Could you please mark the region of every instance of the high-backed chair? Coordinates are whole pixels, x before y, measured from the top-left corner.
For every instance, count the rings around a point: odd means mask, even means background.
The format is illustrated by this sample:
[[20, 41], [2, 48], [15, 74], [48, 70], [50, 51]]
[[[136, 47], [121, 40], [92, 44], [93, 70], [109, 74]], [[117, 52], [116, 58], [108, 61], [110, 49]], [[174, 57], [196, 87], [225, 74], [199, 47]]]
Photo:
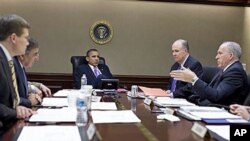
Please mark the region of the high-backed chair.
[[203, 73], [202, 80], [206, 82], [206, 83], [210, 83], [215, 75], [219, 72], [219, 68], [216, 66], [212, 66], [207, 65], [203, 66]]
[[248, 90], [249, 88], [248, 93], [248, 94], [243, 104], [243, 105], [250, 106], [250, 74], [247, 75], [248, 81]]
[[[86, 56], [72, 56], [71, 59], [72, 69], [73, 81], [74, 79], [73, 88], [77, 87], [76, 86], [75, 81], [74, 75], [75, 77], [74, 73], [75, 74], [77, 67], [83, 64], [88, 64], [87, 59], [86, 61]], [[105, 59], [102, 57], [100, 57], [99, 62], [99, 64], [106, 64]]]
[[[203, 68], [203, 74], [201, 78], [202, 80], [209, 84], [212, 80], [214, 76], [218, 73], [220, 69], [216, 66], [204, 65]], [[188, 99], [189, 101], [193, 103], [198, 104], [198, 101], [200, 97], [199, 95], [191, 95]]]

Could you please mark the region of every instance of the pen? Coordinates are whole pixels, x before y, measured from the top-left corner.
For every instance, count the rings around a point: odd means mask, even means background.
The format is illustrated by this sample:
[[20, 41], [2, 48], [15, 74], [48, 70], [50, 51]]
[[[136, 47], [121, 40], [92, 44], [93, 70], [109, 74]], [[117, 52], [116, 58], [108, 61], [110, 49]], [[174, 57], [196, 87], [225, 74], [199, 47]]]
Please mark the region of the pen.
[[34, 105], [34, 107], [40, 108], [44, 108], [55, 109], [59, 109], [64, 107], [62, 106], [48, 106], [38, 105]]

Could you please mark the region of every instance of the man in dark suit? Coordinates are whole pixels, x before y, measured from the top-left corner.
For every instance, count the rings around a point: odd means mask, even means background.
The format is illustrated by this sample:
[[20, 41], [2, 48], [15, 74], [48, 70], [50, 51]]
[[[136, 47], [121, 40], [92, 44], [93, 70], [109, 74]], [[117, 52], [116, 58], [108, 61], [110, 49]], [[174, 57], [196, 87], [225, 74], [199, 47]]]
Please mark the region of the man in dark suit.
[[23, 68], [19, 62], [18, 58], [17, 57], [13, 57], [13, 61], [14, 63], [16, 76], [18, 88], [18, 90], [20, 98], [20, 105], [27, 107], [31, 107], [32, 106], [31, 102], [28, 98], [28, 85], [27, 78], [26, 76]]
[[3, 134], [4, 130], [3, 124], [1, 120], [0, 121], [0, 136]]
[[[190, 56], [189, 51], [189, 46], [187, 41], [182, 39], [179, 39], [174, 42], [172, 46], [172, 52], [175, 62], [172, 66], [170, 71], [177, 70], [181, 68], [181, 66], [188, 68], [194, 72], [197, 76], [201, 77], [201, 76], [203, 72], [201, 63], [197, 60]], [[187, 98], [194, 93], [192, 90], [192, 85], [189, 83], [181, 81], [177, 81], [170, 77], [170, 82], [168, 86], [167, 84], [167, 91], [166, 91], [171, 97], [178, 98]]]
[[246, 73], [244, 70], [242, 65], [239, 60], [241, 55], [241, 48], [239, 44], [234, 42], [223, 42], [220, 46], [217, 52], [216, 58], [218, 66], [221, 70], [217, 75], [215, 75], [211, 82], [208, 84], [200, 79], [195, 73], [188, 69], [184, 67], [180, 70], [173, 71], [170, 73], [171, 77], [174, 77], [175, 79], [191, 83], [196, 94], [198, 94], [200, 98], [197, 100], [197, 104], [201, 105], [218, 104], [226, 105], [228, 106], [233, 103], [242, 104], [248, 92], [248, 82]]
[[87, 51], [86, 55], [86, 59], [88, 63], [89, 64], [83, 64], [77, 67], [77, 69], [75, 75], [76, 88], [79, 89], [80, 89], [81, 85], [81, 78], [83, 74], [85, 74], [87, 78], [87, 85], [92, 85], [94, 89], [95, 88], [99, 88], [100, 90], [100, 83], [101, 79], [108, 79], [112, 78], [112, 75], [107, 65], [101, 64], [99, 64], [99, 53], [97, 49], [91, 49]]
[[45, 85], [41, 84], [40, 85], [37, 89], [40, 88], [39, 92], [38, 92], [31, 90], [31, 86], [29, 85], [32, 83], [28, 83], [25, 70], [32, 67], [35, 62], [39, 60], [39, 49], [38, 42], [33, 38], [29, 38], [28, 41], [29, 41], [29, 45], [27, 47], [24, 55], [20, 55], [13, 58], [14, 63], [15, 67], [15, 71], [17, 75], [18, 91], [19, 91], [20, 101], [20, 105], [22, 105], [26, 107], [31, 107], [31, 106], [39, 104], [41, 102], [42, 94], [42, 90], [46, 96], [50, 96], [51, 94], [51, 90], [47, 87]]
[[21, 17], [16, 15], [6, 15], [1, 17], [0, 18], [0, 121], [2, 122], [4, 130], [9, 125], [14, 121], [19, 118], [26, 118], [33, 114], [32, 110], [25, 107], [19, 105], [19, 99], [18, 92], [15, 81], [12, 69], [13, 68], [11, 64], [13, 56], [20, 55], [25, 53], [26, 46], [29, 44], [27, 40], [29, 36], [29, 26], [28, 22]]

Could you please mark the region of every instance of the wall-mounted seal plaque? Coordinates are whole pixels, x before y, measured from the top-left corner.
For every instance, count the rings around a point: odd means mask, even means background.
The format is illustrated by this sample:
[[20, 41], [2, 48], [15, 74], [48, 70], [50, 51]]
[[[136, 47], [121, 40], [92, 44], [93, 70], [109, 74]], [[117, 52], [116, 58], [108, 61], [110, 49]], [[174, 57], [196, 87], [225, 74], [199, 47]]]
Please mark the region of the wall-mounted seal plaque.
[[105, 44], [112, 40], [113, 35], [113, 31], [112, 26], [109, 24], [110, 23], [104, 20], [100, 20], [102, 21], [98, 21], [93, 24], [90, 29], [90, 36], [93, 41], [98, 44]]

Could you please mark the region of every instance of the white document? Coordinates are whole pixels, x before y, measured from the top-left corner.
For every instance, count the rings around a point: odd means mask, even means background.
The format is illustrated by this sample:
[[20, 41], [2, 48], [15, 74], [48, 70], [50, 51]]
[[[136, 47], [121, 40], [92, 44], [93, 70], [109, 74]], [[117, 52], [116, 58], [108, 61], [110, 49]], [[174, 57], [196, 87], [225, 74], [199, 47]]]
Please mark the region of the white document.
[[78, 130], [77, 126], [24, 126], [17, 141], [81, 141], [80, 135]]
[[194, 106], [195, 104], [189, 102], [185, 99], [178, 98], [162, 97], [157, 97], [156, 99], [155, 97], [154, 103], [155, 103], [162, 106], [170, 107], [174, 107], [187, 106]]
[[211, 131], [218, 135], [219, 136], [227, 140], [230, 140], [230, 126], [228, 125], [206, 125], [206, 128]]
[[61, 107], [64, 106], [68, 106], [68, 99], [66, 98], [50, 98], [47, 97], [43, 98], [43, 100], [41, 104], [43, 106], [57, 106]]
[[91, 111], [92, 119], [93, 119], [93, 123], [134, 123], [141, 122], [141, 120], [130, 110], [124, 110], [122, 111]]
[[77, 112], [76, 108], [66, 108], [54, 109], [50, 109], [42, 108], [44, 109], [39, 109], [37, 110], [37, 114], [32, 115], [29, 120], [31, 122], [75, 122], [76, 120], [76, 116]]
[[203, 106], [202, 106], [183, 106], [179, 108], [182, 110], [188, 112], [226, 112], [224, 111], [226, 110], [215, 107]]
[[100, 102], [102, 98], [101, 96], [96, 96], [92, 95], [91, 97], [91, 101], [94, 102]]
[[182, 110], [178, 110], [178, 111], [182, 116], [187, 118], [190, 119], [197, 121], [201, 120], [201, 118], [193, 115], [188, 112]]
[[211, 112], [190, 112], [190, 114], [195, 115], [193, 116], [200, 117], [202, 119], [239, 119], [242, 117], [235, 115], [234, 115], [225, 111], [223, 112], [213, 112], [209, 111]]
[[161, 114], [157, 116], [157, 119], [165, 119], [172, 122], [180, 121], [180, 118], [176, 116], [169, 114]]
[[116, 106], [115, 102], [92, 102], [91, 105], [91, 110], [117, 110], [117, 106]]
[[53, 96], [56, 97], [67, 97], [69, 93], [70, 94], [73, 93], [77, 91], [78, 91], [80, 90], [70, 89], [62, 89], [64, 90], [60, 90], [56, 92]]

